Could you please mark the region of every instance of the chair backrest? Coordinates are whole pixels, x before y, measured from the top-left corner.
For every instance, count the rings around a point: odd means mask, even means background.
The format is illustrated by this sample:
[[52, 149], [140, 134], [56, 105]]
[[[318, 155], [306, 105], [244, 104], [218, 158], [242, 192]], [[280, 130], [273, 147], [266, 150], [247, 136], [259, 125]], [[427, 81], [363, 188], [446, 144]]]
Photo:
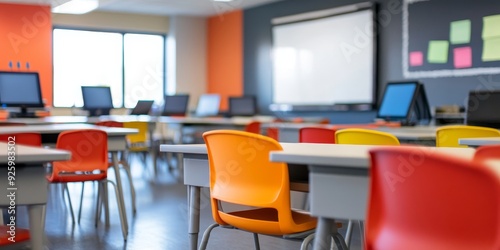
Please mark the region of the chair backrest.
[[229, 224], [220, 217], [218, 201], [227, 202], [247, 206], [269, 208], [274, 208], [278, 213], [282, 230], [286, 231], [288, 226], [294, 224], [291, 215], [288, 168], [286, 164], [269, 162], [269, 152], [275, 150], [282, 150], [281, 145], [276, 141], [264, 136], [246, 132], [230, 130], [215, 130], [203, 133], [203, 136], [207, 146], [210, 169], [210, 188], [212, 212], [215, 221], [220, 224]]
[[100, 121], [95, 123], [95, 125], [99, 126], [114, 127], [123, 127], [123, 123], [121, 122], [114, 121], [110, 120], [111, 121]]
[[486, 145], [477, 148], [475, 153], [474, 156], [474, 160], [480, 160], [478, 161], [494, 159], [496, 160], [500, 159], [500, 145]]
[[370, 145], [400, 145], [399, 140], [393, 135], [389, 133], [374, 130], [358, 128], [348, 128], [346, 129], [342, 129], [337, 131], [335, 135], [336, 139], [336, 143], [341, 144], [347, 144]]
[[308, 143], [335, 143], [335, 136], [336, 130], [328, 128], [316, 127], [304, 127], [299, 129], [299, 142]]
[[441, 147], [468, 147], [465, 145], [459, 145], [459, 139], [462, 138], [487, 137], [496, 137], [500, 136], [500, 131], [496, 129], [484, 127], [475, 126], [459, 125], [451, 125], [449, 126], [444, 126], [437, 129], [436, 134], [436, 146]]
[[48, 177], [49, 181], [54, 182], [67, 182], [106, 179], [108, 166], [108, 152], [107, 133], [101, 130], [91, 129], [82, 130], [66, 131], [59, 134], [56, 145], [57, 149], [67, 150], [71, 152], [71, 159], [67, 161], [58, 161], [53, 163], [53, 168], [52, 175]]
[[248, 132], [254, 133], [256, 134], [260, 134], [261, 130], [261, 122], [257, 121], [253, 121], [249, 123], [245, 126], [245, 131]]
[[41, 135], [38, 133], [11, 133], [9, 134], [0, 134], [0, 141], [7, 142], [11, 141], [15, 141], [16, 144], [23, 145], [38, 147], [41, 147], [42, 145]]
[[148, 139], [148, 122], [134, 121], [132, 122], [124, 122], [123, 125], [124, 128], [134, 128], [139, 130], [138, 133], [134, 134], [130, 134], [126, 136], [127, 140], [130, 144], [139, 143], [143, 143], [147, 141]]
[[371, 181], [366, 231], [366, 249], [381, 249], [385, 250], [404, 249], [500, 249], [500, 184], [500, 180], [495, 171], [479, 162], [465, 160], [438, 153], [430, 149], [420, 148], [416, 151], [415, 147], [396, 147], [392, 148], [381, 148], [371, 150]]

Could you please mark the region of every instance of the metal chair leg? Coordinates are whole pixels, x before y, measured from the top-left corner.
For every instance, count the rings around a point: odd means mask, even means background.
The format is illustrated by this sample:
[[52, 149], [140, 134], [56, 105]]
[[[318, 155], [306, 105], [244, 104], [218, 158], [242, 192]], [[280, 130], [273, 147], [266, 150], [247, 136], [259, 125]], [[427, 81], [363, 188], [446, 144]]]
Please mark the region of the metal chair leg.
[[80, 202], [78, 216], [78, 224], [80, 224], [81, 218], [82, 209], [83, 201], [84, 192], [85, 182], [82, 182], [81, 194], [80, 198]]
[[315, 235], [314, 233], [309, 235], [305, 238], [304, 238], [303, 242], [302, 242], [300, 250], [307, 250], [310, 243], [313, 241]]
[[100, 217], [102, 197], [101, 195], [102, 189], [102, 185], [99, 181], [98, 184], [97, 199], [96, 203], [95, 220], [95, 226], [97, 229], [99, 219]]
[[337, 249], [342, 250], [346, 250], [350, 249], [348, 248], [344, 239], [341, 234], [337, 232], [333, 236], [333, 238], [337, 247]]
[[131, 194], [132, 206], [133, 215], [137, 214], [136, 213], [136, 195], [135, 188], [133, 183], [133, 179], [131, 174], [131, 170], [129, 165], [127, 161], [122, 160], [121, 163], [127, 175], [129, 182], [130, 190]]
[[104, 206], [105, 218], [105, 223], [106, 227], [108, 227], [110, 226], [109, 205], [109, 196], [108, 189], [107, 185], [104, 185], [103, 183], [103, 190], [102, 201]]
[[202, 240], [200, 244], [199, 250], [206, 250], [206, 249], [210, 235], [211, 231], [215, 228], [219, 226], [219, 224], [215, 224], [217, 223], [210, 225], [205, 231], [203, 235]]
[[346, 231], [345, 241], [348, 248], [350, 247], [352, 236], [353, 231], [354, 223], [351, 219], [350, 221], [349, 219], [348, 224]]
[[63, 192], [65, 192], [67, 196], [68, 200], [69, 207], [71, 214], [73, 224], [75, 224], [75, 218], [74, 214], [71, 200], [68, 187], [67, 184], [68, 183], [63, 183]]
[[128, 230], [127, 227], [127, 219], [125, 211], [125, 209], [122, 205], [121, 199], [119, 194], [118, 189], [115, 183], [111, 181], [107, 180], [104, 180], [103, 183], [105, 185], [107, 183], [111, 184], [114, 187], [116, 199], [117, 199], [117, 205], [118, 207], [121, 224], [123, 237], [124, 237], [124, 241], [127, 241]]
[[255, 248], [255, 250], [260, 250], [260, 246], [258, 234], [257, 233], [253, 233], [254, 242]]

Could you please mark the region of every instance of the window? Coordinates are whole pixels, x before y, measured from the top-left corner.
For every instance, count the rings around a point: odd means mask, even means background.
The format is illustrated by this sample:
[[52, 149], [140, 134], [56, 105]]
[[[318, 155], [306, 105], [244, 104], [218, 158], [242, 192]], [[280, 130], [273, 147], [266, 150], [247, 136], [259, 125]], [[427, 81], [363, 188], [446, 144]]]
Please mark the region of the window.
[[163, 98], [164, 88], [164, 59], [165, 55], [164, 48], [165, 37], [161, 35], [140, 34], [59, 29], [54, 29], [53, 35], [54, 43], [53, 53], [54, 57], [54, 82], [53, 86], [54, 96], [54, 107], [81, 107], [83, 103], [81, 92], [81, 86], [110, 86], [113, 100], [114, 107], [123, 107], [132, 108], [139, 99], [149, 99], [161, 102]]

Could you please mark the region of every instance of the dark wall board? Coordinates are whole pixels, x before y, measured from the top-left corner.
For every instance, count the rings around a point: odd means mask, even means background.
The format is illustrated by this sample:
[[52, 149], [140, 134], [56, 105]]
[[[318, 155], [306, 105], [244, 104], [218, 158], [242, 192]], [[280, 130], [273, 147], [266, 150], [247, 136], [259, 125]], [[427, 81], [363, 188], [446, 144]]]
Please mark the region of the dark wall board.
[[[245, 10], [244, 15], [244, 94], [257, 95], [259, 110], [270, 115], [269, 106], [272, 102], [272, 65], [271, 58], [272, 40], [271, 19], [277, 17], [330, 8], [361, 2], [352, 0], [286, 0]], [[378, 50], [378, 74], [377, 78], [378, 86], [378, 97], [379, 101], [386, 82], [397, 81], [405, 79], [403, 74], [402, 9], [403, 4], [402, 0], [377, 0], [378, 10], [378, 32], [377, 36]], [[435, 106], [452, 104], [463, 105], [470, 90], [479, 89], [487, 90], [492, 89], [500, 89], [500, 75], [495, 73], [490, 75], [455, 77], [427, 78], [415, 78], [424, 83], [429, 101], [431, 106]], [[301, 112], [288, 115], [312, 115], [317, 116], [322, 114], [335, 122], [370, 122], [376, 115], [371, 112]], [[454, 0], [448, 8], [439, 11], [445, 15], [455, 2], [475, 2], [471, 0]], [[496, 9], [500, 11], [500, 1], [493, 1]]]
[[500, 32], [496, 32], [500, 23], [500, 12], [498, 1], [482, 0], [454, 1], [450, 6], [450, 1], [444, 0], [404, 0], [403, 11], [403, 59], [406, 55], [408, 59], [403, 61], [405, 68], [405, 76], [412, 77], [424, 77], [428, 78], [437, 77], [461, 76], [500, 73]]

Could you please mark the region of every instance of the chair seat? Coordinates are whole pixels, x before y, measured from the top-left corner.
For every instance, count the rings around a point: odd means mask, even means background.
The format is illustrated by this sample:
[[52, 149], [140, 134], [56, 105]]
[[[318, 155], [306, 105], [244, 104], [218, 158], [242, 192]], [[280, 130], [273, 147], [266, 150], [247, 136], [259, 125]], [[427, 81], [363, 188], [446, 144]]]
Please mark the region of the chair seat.
[[317, 220], [304, 212], [292, 211], [292, 216], [295, 223], [296, 224], [295, 231], [283, 231], [280, 227], [278, 221], [278, 214], [277, 210], [270, 208], [259, 208], [257, 209], [253, 209], [226, 213], [219, 211], [220, 217], [229, 224], [240, 229], [261, 234], [274, 235], [292, 234], [314, 229], [316, 226]]
[[54, 183], [78, 182], [91, 181], [96, 181], [103, 180], [107, 178], [107, 173], [101, 173], [97, 174], [71, 174], [47, 175], [46, 177], [49, 182]]
[[[6, 231], [10, 231], [10, 227], [6, 225], [0, 225], [0, 246], [6, 246], [14, 243], [8, 239], [12, 236]], [[16, 226], [15, 233], [15, 244], [16, 243], [28, 240], [30, 239], [30, 234], [29, 230], [17, 227]]]

